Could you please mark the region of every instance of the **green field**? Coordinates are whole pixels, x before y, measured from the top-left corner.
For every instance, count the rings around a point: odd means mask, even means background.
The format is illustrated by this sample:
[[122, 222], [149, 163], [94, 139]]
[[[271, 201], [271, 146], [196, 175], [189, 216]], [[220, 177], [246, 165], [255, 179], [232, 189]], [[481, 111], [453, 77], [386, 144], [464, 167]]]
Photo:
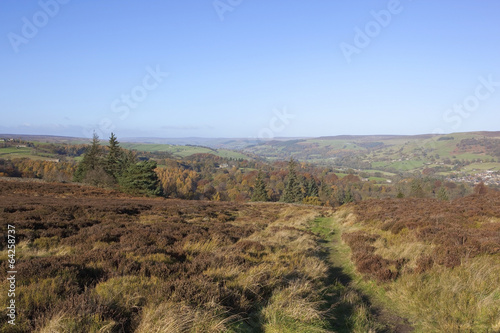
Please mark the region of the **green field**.
[[32, 148], [22, 148], [8, 147], [6, 148], [0, 148], [0, 158], [3, 159], [10, 159], [8, 160], [19, 158], [28, 158], [36, 160], [45, 160], [51, 157], [48, 157], [33, 155]]
[[372, 164], [372, 168], [376, 169], [377, 168], [393, 168], [398, 171], [408, 171], [417, 169], [423, 166], [424, 162], [423, 161], [415, 160], [408, 160], [410, 161], [405, 161], [387, 162], [383, 161], [379, 162], [373, 162]]
[[494, 163], [488, 162], [490, 163], [474, 163], [464, 167], [461, 171], [468, 172], [475, 170], [480, 170], [484, 171], [489, 170], [496, 171], [500, 171], [500, 164], [498, 163]]
[[129, 143], [122, 143], [121, 145], [123, 148], [147, 152], [166, 152], [170, 153], [176, 157], [184, 158], [196, 154], [210, 154], [225, 158], [242, 159], [249, 159], [248, 156], [241, 153], [229, 150], [223, 149], [217, 149], [219, 150], [204, 147], [196, 146], [182, 146], [178, 145], [158, 144], [151, 144]]

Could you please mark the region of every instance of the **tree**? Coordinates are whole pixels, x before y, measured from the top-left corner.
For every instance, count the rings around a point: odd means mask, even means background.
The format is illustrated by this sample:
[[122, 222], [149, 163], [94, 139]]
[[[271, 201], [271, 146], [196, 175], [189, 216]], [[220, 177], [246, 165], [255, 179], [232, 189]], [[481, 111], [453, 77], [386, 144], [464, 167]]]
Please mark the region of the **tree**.
[[113, 132], [109, 139], [108, 149], [109, 148], [108, 154], [105, 163], [105, 169], [107, 173], [115, 179], [119, 179], [118, 178], [122, 170], [122, 165], [124, 161], [124, 154], [119, 146], [119, 142]]
[[301, 202], [303, 198], [301, 184], [295, 170], [296, 166], [296, 162], [291, 158], [288, 164], [288, 170], [287, 183], [283, 194], [281, 199], [283, 202], [292, 203]]
[[306, 197], [318, 197], [319, 195], [319, 189], [317, 184], [314, 178], [312, 176], [306, 184]]
[[155, 170], [157, 166], [156, 161], [144, 161], [130, 165], [123, 173], [119, 180], [120, 188], [125, 192], [136, 195], [156, 196], [161, 195], [161, 189], [159, 180]]
[[488, 192], [488, 188], [487, 187], [484, 183], [485, 182], [481, 182], [475, 186], [474, 189], [474, 193], [477, 195], [484, 195]]
[[83, 160], [79, 164], [74, 176], [74, 181], [79, 182], [84, 181], [86, 176], [88, 172], [92, 170], [96, 170], [101, 165], [102, 155], [102, 148], [101, 148], [98, 135], [94, 131], [92, 142], [90, 147], [88, 147], [83, 157]]
[[418, 179], [413, 179], [411, 183], [410, 188], [411, 196], [419, 198], [423, 198], [425, 196], [423, 188], [420, 180]]
[[450, 199], [449, 198], [446, 190], [445, 187], [441, 186], [437, 194], [437, 198], [442, 201], [446, 201]]
[[267, 188], [265, 182], [264, 183], [262, 172], [259, 172], [256, 181], [255, 185], [251, 199], [253, 201], [269, 201], [269, 198], [267, 192]]

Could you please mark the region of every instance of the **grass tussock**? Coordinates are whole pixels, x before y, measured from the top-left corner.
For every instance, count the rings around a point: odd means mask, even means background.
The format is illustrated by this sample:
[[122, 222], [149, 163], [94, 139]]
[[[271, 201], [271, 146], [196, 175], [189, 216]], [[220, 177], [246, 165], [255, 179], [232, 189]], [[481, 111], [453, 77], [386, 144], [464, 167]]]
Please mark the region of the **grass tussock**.
[[275, 290], [268, 304], [263, 311], [263, 315], [265, 319], [265, 331], [270, 333], [279, 332], [328, 332], [324, 329], [327, 325], [325, 313], [321, 309], [322, 302], [319, 294], [312, 283], [306, 280], [296, 280], [291, 282], [288, 286]]
[[230, 322], [236, 320], [235, 316], [231, 317], [227, 316], [224, 310], [215, 304], [208, 304], [207, 306], [194, 308], [185, 304], [168, 302], [146, 307], [143, 311], [141, 321], [136, 331], [138, 333], [183, 333], [187, 332], [192, 333], [215, 333], [230, 332]]
[[372, 200], [352, 205], [336, 213], [335, 218], [340, 224], [343, 241], [349, 246], [352, 260], [358, 273], [371, 280], [378, 281], [372, 292], [380, 302], [413, 324], [418, 331], [427, 332], [500, 332], [500, 192], [490, 191], [485, 195], [474, 195], [449, 202], [442, 202], [431, 199]]
[[222, 241], [216, 236], [207, 240], [193, 241], [189, 241], [185, 243], [184, 242], [183, 250], [191, 254], [209, 253], [220, 247], [222, 245]]
[[450, 269], [438, 266], [434, 267], [424, 274], [408, 274], [403, 276], [395, 282], [387, 293], [388, 298], [397, 303], [402, 313], [414, 320], [416, 325], [427, 332], [459, 332], [463, 331], [484, 332], [497, 332], [500, 328], [500, 260], [486, 257], [478, 257], [464, 262], [461, 266]]
[[104, 320], [98, 315], [86, 315], [79, 317], [71, 317], [62, 312], [56, 314], [49, 320], [45, 326], [38, 331], [38, 333], [77, 333], [81, 332], [98, 333], [113, 333], [120, 330], [120, 325], [116, 322], [112, 320]]

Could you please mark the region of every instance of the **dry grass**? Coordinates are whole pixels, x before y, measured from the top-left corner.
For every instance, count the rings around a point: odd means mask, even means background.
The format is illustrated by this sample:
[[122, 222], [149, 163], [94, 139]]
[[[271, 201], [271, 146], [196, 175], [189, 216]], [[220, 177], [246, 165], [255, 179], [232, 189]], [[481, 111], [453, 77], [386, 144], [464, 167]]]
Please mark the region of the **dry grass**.
[[327, 332], [324, 328], [326, 325], [324, 312], [320, 310], [322, 302], [318, 292], [313, 284], [306, 280], [294, 280], [289, 285], [275, 291], [268, 304], [263, 310], [263, 314], [265, 318], [265, 331], [270, 333], [279, 332]]
[[[65, 245], [60, 245], [57, 243], [55, 243], [51, 246], [34, 246], [29, 242], [25, 240], [21, 240], [16, 246], [16, 257], [19, 261], [21, 259], [28, 260], [32, 258], [43, 257], [55, 257], [69, 255], [74, 254], [77, 250], [73, 247]], [[8, 249], [0, 251], [0, 261], [6, 261], [8, 258]]]
[[80, 318], [70, 317], [63, 312], [59, 312], [52, 317], [43, 328], [36, 332], [39, 333], [56, 333], [83, 332], [83, 331], [91, 333], [112, 333], [119, 330], [119, 325], [114, 321], [104, 321], [98, 316], [92, 316]]
[[191, 241], [185, 242], [183, 248], [187, 253], [192, 254], [208, 253], [212, 252], [217, 249], [223, 244], [221, 240], [216, 236], [207, 240], [195, 241]]
[[424, 274], [408, 274], [403, 276], [393, 284], [387, 294], [390, 299], [397, 304], [401, 312], [414, 322], [416, 326], [427, 332], [459, 332], [463, 331], [484, 332], [498, 332], [500, 320], [500, 260], [485, 256], [471, 259], [452, 269], [436, 266]]
[[143, 312], [141, 321], [136, 331], [138, 333], [208, 333], [229, 332], [229, 323], [236, 317], [227, 317], [222, 309], [215, 304], [209, 304], [205, 307], [194, 308], [186, 304], [167, 302], [146, 307]]
[[[388, 269], [396, 274], [390, 279], [380, 279], [372, 294], [381, 302], [409, 321], [420, 332], [500, 332], [500, 247], [498, 231], [500, 227], [500, 194], [491, 193], [483, 197], [475, 195], [447, 203], [443, 203], [427, 199], [371, 201], [349, 206], [334, 213], [340, 223], [344, 239], [351, 249], [357, 270], [367, 277], [380, 277], [384, 270]], [[366, 258], [372, 258], [368, 266]]]
[[122, 311], [133, 311], [134, 309], [138, 309], [147, 303], [148, 299], [147, 298], [155, 287], [159, 285], [159, 280], [153, 276], [148, 278], [137, 276], [122, 276], [109, 279], [96, 285], [93, 291], [98, 295], [100, 303], [109, 307], [121, 310]]
[[[0, 224], [15, 223], [18, 240], [18, 269], [23, 272], [18, 281], [22, 291], [17, 300], [23, 312], [19, 316], [19, 324], [25, 331], [62, 332], [103, 332], [107, 331], [172, 332], [214, 332], [251, 331], [264, 325], [262, 309], [279, 304], [282, 295], [293, 294], [293, 304], [304, 305], [302, 317], [298, 307], [293, 314], [285, 311], [293, 320], [290, 327], [309, 327], [311, 333], [324, 323], [323, 313], [310, 311], [320, 304], [317, 291], [322, 289], [328, 266], [319, 258], [318, 237], [308, 231], [310, 220], [323, 213], [326, 209], [282, 204], [243, 204], [136, 198], [113, 194], [97, 189], [90, 190], [70, 185], [10, 184], [7, 189], [0, 181]], [[6, 258], [5, 241], [0, 239], [1, 256]], [[5, 317], [0, 322], [0, 331], [8, 328]], [[289, 281], [302, 281], [301, 289]], [[5, 290], [7, 280], [3, 279], [0, 285]], [[7, 265], [2, 260], [4, 279]], [[2, 292], [0, 300], [4, 301], [6, 293]], [[13, 194], [17, 187], [22, 190]]]

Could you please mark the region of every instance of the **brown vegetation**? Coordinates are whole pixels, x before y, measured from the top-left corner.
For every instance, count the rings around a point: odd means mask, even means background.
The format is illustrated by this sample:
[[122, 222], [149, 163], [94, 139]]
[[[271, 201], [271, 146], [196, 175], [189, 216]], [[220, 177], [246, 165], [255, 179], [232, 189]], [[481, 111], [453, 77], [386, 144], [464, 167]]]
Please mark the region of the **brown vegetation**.
[[[322, 208], [308, 208], [277, 204], [245, 204], [139, 198], [135, 198], [116, 192], [74, 185], [0, 181], [1, 258], [0, 279], [6, 282], [6, 224], [13, 224], [16, 229], [16, 254], [18, 323], [15, 328], [20, 332], [34, 331], [47, 332], [131, 332], [165, 332], [204, 331], [198, 327], [210, 327], [213, 332], [228, 331], [230, 326], [254, 321], [260, 310], [265, 309], [262, 325], [276, 326], [276, 315], [303, 321], [307, 325], [321, 319], [318, 284], [325, 275], [326, 267], [318, 258], [314, 235], [306, 231], [308, 221], [318, 215]], [[290, 304], [304, 306], [308, 312], [300, 314], [293, 312]], [[0, 327], [5, 330], [7, 316], [1, 316]], [[6, 292], [0, 295], [0, 304], [6, 304]], [[164, 310], [172, 314], [166, 318]], [[285, 296], [293, 303], [287, 303]]]
[[[500, 254], [500, 224], [498, 220], [500, 216], [500, 192], [490, 191], [484, 195], [476, 194], [449, 202], [432, 199], [408, 199], [372, 200], [359, 203], [354, 207], [354, 211], [360, 221], [370, 227], [396, 234], [404, 232], [414, 235], [415, 240], [434, 245], [434, 251], [429, 255], [425, 255], [418, 259], [418, 271], [422, 272], [431, 267], [432, 263], [449, 267], [459, 266], [462, 260], [484, 254]], [[369, 249], [359, 250], [367, 253], [374, 252]], [[367, 237], [372, 241], [374, 236]], [[350, 238], [346, 235], [348, 243]], [[368, 243], [362, 239], [362, 243]], [[380, 268], [385, 268], [382, 264]]]
[[368, 200], [345, 207], [335, 214], [342, 227], [344, 242], [350, 247], [353, 261], [358, 272], [379, 282], [379, 286], [384, 289], [385, 305], [409, 320], [419, 331], [434, 332], [497, 332], [500, 328], [500, 255], [500, 192], [491, 190], [484, 191], [485, 186], [472, 195], [451, 201], [440, 201], [436, 199], [413, 198], [403, 199]]

